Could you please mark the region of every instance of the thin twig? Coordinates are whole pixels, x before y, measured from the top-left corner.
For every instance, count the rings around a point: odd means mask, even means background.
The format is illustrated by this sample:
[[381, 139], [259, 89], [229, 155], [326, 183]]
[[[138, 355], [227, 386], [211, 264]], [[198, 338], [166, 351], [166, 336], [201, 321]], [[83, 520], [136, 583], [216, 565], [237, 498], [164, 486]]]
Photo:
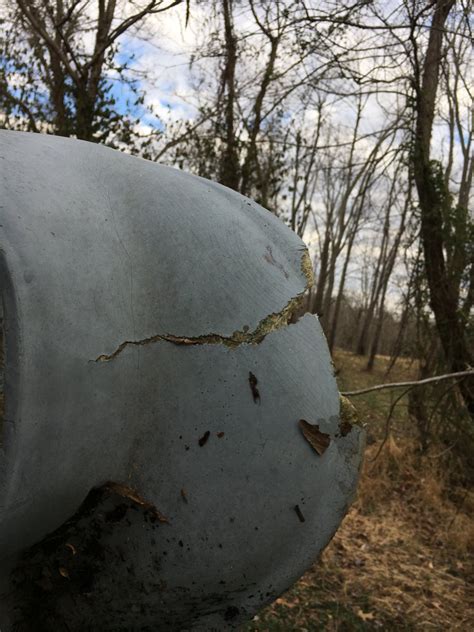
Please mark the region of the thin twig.
[[438, 398], [432, 409], [428, 422], [428, 428], [429, 428], [440, 403], [444, 399], [448, 392], [458, 386], [462, 380], [462, 377], [461, 379], [454, 382], [447, 388], [444, 390]]
[[396, 398], [391, 405], [390, 409], [385, 422], [385, 428], [384, 437], [382, 442], [374, 458], [367, 461], [371, 463], [376, 461], [383, 449], [389, 437], [390, 433], [390, 424], [393, 413], [397, 404], [413, 387], [413, 385], [411, 385]]
[[451, 450], [458, 444], [459, 440], [456, 440], [454, 443], [438, 453], [433, 455], [427, 454], [427, 458], [431, 459], [435, 459], [439, 458]]
[[385, 389], [412, 387], [421, 386], [430, 383], [434, 383], [448, 379], [470, 376], [474, 376], [474, 369], [470, 368], [470, 369], [463, 371], [431, 377], [416, 381], [398, 382], [394, 383], [382, 384], [354, 391], [341, 392], [341, 395], [349, 397], [361, 395], [370, 392]]

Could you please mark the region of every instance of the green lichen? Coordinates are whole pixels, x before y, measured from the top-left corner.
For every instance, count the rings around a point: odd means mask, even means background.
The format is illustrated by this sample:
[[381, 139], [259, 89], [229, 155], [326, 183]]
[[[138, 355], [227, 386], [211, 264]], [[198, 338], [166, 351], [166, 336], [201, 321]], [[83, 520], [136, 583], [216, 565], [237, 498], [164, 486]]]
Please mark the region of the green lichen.
[[352, 403], [346, 396], [340, 395], [340, 416], [341, 424], [348, 424], [351, 426], [356, 425], [360, 427], [363, 427], [362, 423], [359, 418], [355, 407]]
[[313, 268], [311, 260], [309, 253], [307, 249], [305, 249], [302, 256], [301, 263], [301, 269], [304, 275], [307, 280], [306, 289], [312, 288], [314, 284], [314, 275]]

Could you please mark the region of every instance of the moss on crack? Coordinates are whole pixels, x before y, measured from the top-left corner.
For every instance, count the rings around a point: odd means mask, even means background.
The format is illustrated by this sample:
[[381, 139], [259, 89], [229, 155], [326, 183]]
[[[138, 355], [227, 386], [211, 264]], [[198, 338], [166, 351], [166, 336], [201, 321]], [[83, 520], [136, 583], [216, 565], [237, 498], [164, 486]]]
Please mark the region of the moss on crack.
[[180, 346], [212, 345], [221, 344], [231, 348], [235, 348], [242, 344], [259, 344], [269, 333], [287, 326], [295, 313], [301, 305], [305, 293], [313, 284], [313, 272], [310, 258], [306, 248], [301, 258], [301, 269], [307, 281], [306, 285], [303, 291], [289, 301], [281, 311], [264, 317], [253, 331], [248, 331], [248, 327], [234, 331], [231, 337], [213, 333], [192, 337], [176, 336], [172, 334], [159, 334], [136, 341], [124, 341], [112, 354], [102, 354], [96, 358], [94, 362], [107, 362], [115, 358], [128, 346], [142, 346], [161, 341], [168, 342]]
[[305, 277], [307, 281], [305, 290], [312, 288], [314, 284], [314, 275], [313, 268], [310, 256], [308, 251], [305, 247], [301, 260], [301, 270]]
[[340, 418], [342, 423], [353, 425], [356, 425], [362, 428], [363, 425], [358, 416], [356, 408], [348, 398], [340, 394]]
[[144, 339], [133, 341], [125, 341], [110, 355], [102, 354], [96, 358], [95, 362], [106, 362], [112, 360], [122, 352], [127, 346], [142, 346], [161, 341], [168, 342], [180, 346], [212, 345], [221, 344], [231, 348], [235, 348], [242, 344], [258, 344], [271, 332], [287, 326], [293, 314], [299, 306], [302, 299], [302, 294], [290, 300], [281, 312], [271, 314], [262, 319], [253, 331], [237, 330], [230, 336], [225, 336], [213, 333], [194, 337], [189, 337], [177, 336], [170, 334], [159, 334]]

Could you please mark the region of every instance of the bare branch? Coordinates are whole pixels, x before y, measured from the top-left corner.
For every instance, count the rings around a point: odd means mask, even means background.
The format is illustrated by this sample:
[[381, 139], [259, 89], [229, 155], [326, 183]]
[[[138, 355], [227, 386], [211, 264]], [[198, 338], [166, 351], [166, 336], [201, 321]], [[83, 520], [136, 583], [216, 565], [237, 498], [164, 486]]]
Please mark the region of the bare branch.
[[416, 381], [398, 382], [394, 383], [382, 384], [354, 391], [341, 392], [341, 395], [348, 397], [358, 396], [370, 392], [382, 390], [386, 389], [403, 388], [409, 387], [412, 388], [431, 383], [435, 383], [449, 379], [471, 376], [474, 376], [474, 369], [468, 369], [468, 370], [436, 376]]

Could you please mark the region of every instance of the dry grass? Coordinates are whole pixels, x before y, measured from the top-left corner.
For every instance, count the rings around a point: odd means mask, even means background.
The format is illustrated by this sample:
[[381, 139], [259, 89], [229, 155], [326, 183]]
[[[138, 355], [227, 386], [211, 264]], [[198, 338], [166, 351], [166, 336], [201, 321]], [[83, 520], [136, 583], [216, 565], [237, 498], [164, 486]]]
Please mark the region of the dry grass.
[[[416, 435], [403, 405], [396, 411], [390, 436], [378, 458], [374, 461], [384, 434], [384, 418], [393, 394], [383, 392], [355, 400], [362, 419], [368, 420], [369, 442], [359, 488], [358, 498], [319, 561], [296, 585], [264, 611], [246, 628], [247, 632], [280, 631], [434, 630], [474, 630], [474, 491], [453, 487], [436, 452], [422, 458], [417, 450]], [[364, 360], [345, 352], [338, 352], [335, 359], [341, 388], [356, 388], [383, 382], [387, 359], [379, 358], [373, 376], [364, 371]], [[387, 381], [407, 380], [414, 377], [416, 367], [403, 360], [397, 364]]]

